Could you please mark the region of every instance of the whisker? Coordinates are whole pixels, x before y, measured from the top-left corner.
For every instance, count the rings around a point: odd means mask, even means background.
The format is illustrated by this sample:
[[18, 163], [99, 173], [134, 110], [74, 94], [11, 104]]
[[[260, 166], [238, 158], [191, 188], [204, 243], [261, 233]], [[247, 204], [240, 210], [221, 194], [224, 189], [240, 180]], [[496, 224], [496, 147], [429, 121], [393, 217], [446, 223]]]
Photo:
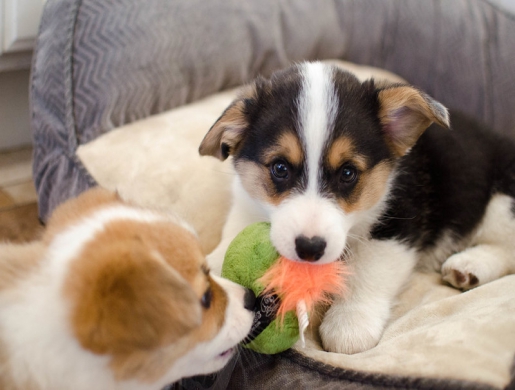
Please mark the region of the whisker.
[[416, 216], [410, 217], [398, 217], [386, 214], [382, 214], [381, 217], [381, 219], [392, 220], [412, 220], [416, 218]]
[[348, 233], [348, 237], [361, 243], [365, 243], [369, 240], [367, 238], [360, 236]]

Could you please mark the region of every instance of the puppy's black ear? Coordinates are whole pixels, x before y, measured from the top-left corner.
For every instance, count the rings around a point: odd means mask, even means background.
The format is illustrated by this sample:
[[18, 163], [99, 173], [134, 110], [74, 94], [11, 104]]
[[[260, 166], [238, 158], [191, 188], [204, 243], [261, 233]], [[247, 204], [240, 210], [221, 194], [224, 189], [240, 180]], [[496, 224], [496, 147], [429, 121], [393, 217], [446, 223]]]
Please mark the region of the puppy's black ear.
[[441, 104], [425, 94], [410, 86], [402, 85], [394, 85], [378, 91], [378, 97], [380, 106], [379, 111], [379, 118], [383, 128], [387, 141], [390, 145], [393, 152], [399, 157], [405, 155], [427, 128], [434, 122], [446, 128], [450, 128], [449, 115], [447, 109]]
[[223, 161], [230, 155], [234, 153], [242, 139], [249, 125], [247, 108], [257, 97], [257, 82], [243, 88], [238, 97], [222, 114], [208, 132], [201, 143], [199, 149], [200, 156], [208, 155], [216, 157]]

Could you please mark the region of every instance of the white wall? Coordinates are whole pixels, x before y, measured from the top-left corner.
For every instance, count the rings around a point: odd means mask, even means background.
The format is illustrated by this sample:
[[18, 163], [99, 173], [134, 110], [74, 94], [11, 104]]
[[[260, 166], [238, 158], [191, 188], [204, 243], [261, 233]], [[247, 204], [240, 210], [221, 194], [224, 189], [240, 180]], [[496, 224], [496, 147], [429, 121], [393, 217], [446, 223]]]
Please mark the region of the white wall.
[[31, 143], [29, 108], [29, 82], [32, 51], [38, 29], [39, 22], [45, 0], [0, 0], [0, 151], [7, 149], [23, 146]]
[[20, 70], [0, 72], [0, 150], [8, 149], [26, 145], [31, 143], [31, 138], [29, 106], [29, 82], [30, 72], [28, 69]]

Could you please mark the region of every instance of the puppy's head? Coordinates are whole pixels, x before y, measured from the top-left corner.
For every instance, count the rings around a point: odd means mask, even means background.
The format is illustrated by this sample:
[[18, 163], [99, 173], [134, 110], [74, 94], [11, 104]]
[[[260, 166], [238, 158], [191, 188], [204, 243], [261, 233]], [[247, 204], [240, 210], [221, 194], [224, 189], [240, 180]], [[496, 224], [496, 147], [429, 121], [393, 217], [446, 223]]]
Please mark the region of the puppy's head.
[[293, 260], [328, 262], [338, 259], [344, 250], [349, 232], [367, 228], [377, 218], [387, 196], [397, 160], [408, 152], [429, 125], [434, 122], [448, 128], [449, 122], [447, 111], [442, 105], [411, 86], [405, 85], [376, 86], [372, 80], [361, 82], [352, 75], [336, 67], [319, 63], [303, 63], [274, 74], [270, 80], [259, 79], [244, 89], [240, 97], [230, 105], [206, 135], [200, 146], [199, 153], [224, 159], [231, 155], [243, 187], [269, 213], [272, 224], [271, 239], [281, 254]]
[[[53, 259], [65, 259], [68, 263], [63, 272], [63, 294], [70, 307], [70, 321], [73, 334], [83, 348], [97, 355], [108, 357], [110, 368], [117, 381], [137, 380], [161, 386], [187, 376], [212, 372], [221, 369], [233, 355], [234, 347], [249, 333], [253, 314], [245, 303], [245, 290], [241, 287], [224, 280], [214, 278], [210, 274], [196, 237], [185, 224], [175, 218], [128, 206], [111, 198], [108, 204], [88, 211], [82, 218], [73, 218], [73, 224], [67, 228], [62, 226], [49, 245], [55, 253], [60, 252]], [[85, 200], [79, 198], [78, 205]]]

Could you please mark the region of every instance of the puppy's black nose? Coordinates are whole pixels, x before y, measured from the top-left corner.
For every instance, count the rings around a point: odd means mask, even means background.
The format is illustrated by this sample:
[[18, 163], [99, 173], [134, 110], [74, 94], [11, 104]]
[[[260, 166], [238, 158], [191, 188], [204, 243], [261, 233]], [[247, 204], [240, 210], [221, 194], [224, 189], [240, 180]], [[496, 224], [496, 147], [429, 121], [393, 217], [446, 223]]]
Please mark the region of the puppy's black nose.
[[253, 311], [255, 307], [256, 299], [256, 297], [253, 291], [249, 289], [246, 289], [244, 297], [244, 308], [250, 311]]
[[297, 254], [300, 259], [311, 262], [319, 260], [323, 256], [326, 246], [326, 242], [322, 237], [316, 236], [308, 238], [302, 234], [295, 239], [295, 246]]

